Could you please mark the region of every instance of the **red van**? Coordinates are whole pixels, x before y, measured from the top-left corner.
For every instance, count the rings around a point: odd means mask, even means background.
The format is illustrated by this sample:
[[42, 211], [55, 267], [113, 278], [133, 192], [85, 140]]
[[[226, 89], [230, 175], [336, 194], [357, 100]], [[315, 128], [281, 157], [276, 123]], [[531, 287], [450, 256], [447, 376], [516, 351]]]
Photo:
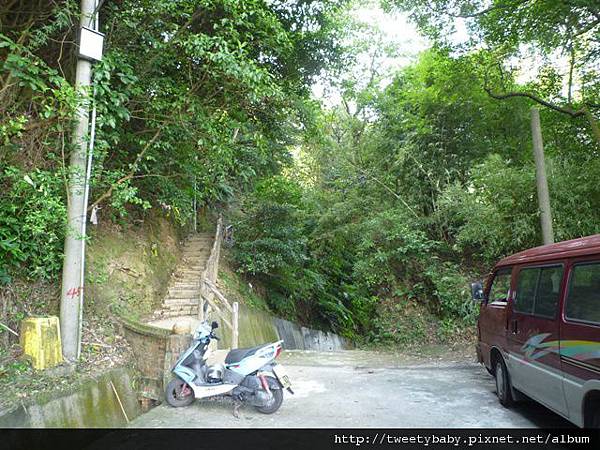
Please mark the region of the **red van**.
[[473, 283], [471, 287], [474, 299], [481, 302], [478, 330], [477, 356], [479, 360], [495, 378], [498, 398], [503, 405], [508, 407], [525, 394], [581, 427], [600, 427], [600, 235], [592, 236], [530, 249], [501, 260], [495, 267], [484, 286], [480, 283]]

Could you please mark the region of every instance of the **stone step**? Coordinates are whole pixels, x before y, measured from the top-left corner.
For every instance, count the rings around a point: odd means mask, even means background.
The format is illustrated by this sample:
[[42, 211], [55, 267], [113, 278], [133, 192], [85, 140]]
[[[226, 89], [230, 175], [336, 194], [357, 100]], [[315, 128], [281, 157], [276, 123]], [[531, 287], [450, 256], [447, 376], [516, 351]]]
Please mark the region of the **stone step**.
[[168, 306], [189, 305], [194, 304], [198, 304], [199, 300], [199, 295], [198, 297], [178, 298], [168, 297], [163, 301], [163, 305]]
[[191, 272], [199, 270], [203, 270], [206, 265], [206, 261], [202, 260], [203, 261], [198, 261], [190, 262], [183, 264], [179, 264], [176, 269], [177, 272], [187, 271], [191, 271]]
[[205, 247], [199, 247], [195, 248], [188, 247], [183, 250], [183, 255], [195, 254], [196, 255], [207, 255], [207, 257], [210, 253], [210, 249]]
[[198, 304], [198, 298], [168, 298], [163, 302], [163, 306], [164, 306], [170, 309], [177, 308], [185, 306], [193, 306]]
[[170, 284], [169, 289], [180, 290], [199, 290], [199, 280], [197, 279], [190, 279], [190, 281], [186, 282], [185, 281], [177, 280], [174, 283]]
[[198, 257], [193, 256], [195, 257], [183, 257], [180, 266], [184, 264], [187, 266], [192, 266], [206, 263], [206, 258]]
[[197, 253], [183, 254], [181, 258], [182, 262], [183, 261], [190, 259], [199, 259], [203, 261], [207, 261], [209, 257], [210, 256], [208, 252], [204, 254], [202, 253]]
[[173, 309], [169, 309], [167, 310], [165, 315], [168, 317], [179, 316], [191, 315], [195, 315], [197, 312], [197, 308], [194, 308], [190, 306], [190, 307], [181, 308]]
[[182, 267], [178, 267], [173, 273], [173, 275], [182, 276], [182, 275], [193, 276], [200, 276], [205, 267], [205, 266], [196, 265], [191, 268], [188, 266]]
[[195, 288], [193, 289], [169, 289], [169, 290], [166, 297], [169, 298], [175, 299], [184, 298], [195, 298], [199, 296], [199, 290]]
[[198, 269], [190, 269], [189, 266], [180, 266], [172, 273], [175, 275], [184, 275], [182, 274], [189, 275], [194, 275], [203, 270], [203, 267], [200, 271], [198, 267]]
[[158, 312], [153, 316], [152, 320], [160, 320], [173, 317], [184, 316], [188, 316], [197, 317], [197, 310], [191, 309], [187, 310], [175, 311], [167, 310]]
[[200, 273], [204, 270], [206, 266], [205, 263], [193, 263], [195, 264], [190, 264], [185, 266], [185, 268], [180, 268], [180, 269], [188, 271], [192, 273]]
[[200, 275], [198, 274], [193, 277], [173, 277], [169, 285], [169, 289], [173, 288], [178, 289], [178, 288], [189, 289], [195, 289], [199, 290], [200, 286], [199, 284], [200, 280]]
[[174, 274], [174, 275], [169, 286], [176, 284], [190, 284], [199, 285], [200, 280], [202, 271], [192, 273], [183, 275], [179, 274]]
[[208, 247], [212, 246], [213, 240], [214, 239], [193, 239], [195, 240], [190, 240], [183, 243], [184, 247], [197, 246], [201, 245], [204, 246]]
[[181, 316], [189, 316], [196, 317], [197, 315], [197, 311], [192, 309], [192, 310], [172, 311], [167, 311], [163, 317], [164, 318], [176, 317]]
[[[200, 294], [200, 288], [195, 285], [190, 286], [170, 286], [167, 295], [165, 295], [165, 298], [171, 297], [172, 298], [197, 298]], [[186, 293], [185, 297], [179, 294], [183, 292]]]

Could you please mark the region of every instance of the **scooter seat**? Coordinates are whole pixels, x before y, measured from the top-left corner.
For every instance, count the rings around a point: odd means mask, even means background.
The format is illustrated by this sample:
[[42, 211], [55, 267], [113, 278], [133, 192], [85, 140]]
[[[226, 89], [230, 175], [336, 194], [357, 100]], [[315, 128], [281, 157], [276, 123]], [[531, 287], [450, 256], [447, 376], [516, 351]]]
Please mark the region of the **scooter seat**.
[[225, 359], [225, 364], [233, 364], [237, 363], [241, 361], [245, 358], [254, 354], [261, 348], [265, 347], [265, 345], [261, 345], [256, 347], [235, 349], [231, 350], [227, 355]]

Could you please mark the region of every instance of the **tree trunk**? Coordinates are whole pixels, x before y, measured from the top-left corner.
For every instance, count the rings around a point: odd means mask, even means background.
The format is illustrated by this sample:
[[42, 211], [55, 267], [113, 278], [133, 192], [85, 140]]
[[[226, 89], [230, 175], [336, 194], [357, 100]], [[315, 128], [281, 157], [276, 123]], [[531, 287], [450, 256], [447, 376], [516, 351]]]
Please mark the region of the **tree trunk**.
[[531, 107], [531, 121], [534, 155], [536, 167], [536, 176], [540, 216], [542, 231], [544, 245], [551, 244], [554, 242], [552, 219], [548, 186], [547, 181], [543, 148], [543, 142], [542, 138], [539, 111], [536, 107]]

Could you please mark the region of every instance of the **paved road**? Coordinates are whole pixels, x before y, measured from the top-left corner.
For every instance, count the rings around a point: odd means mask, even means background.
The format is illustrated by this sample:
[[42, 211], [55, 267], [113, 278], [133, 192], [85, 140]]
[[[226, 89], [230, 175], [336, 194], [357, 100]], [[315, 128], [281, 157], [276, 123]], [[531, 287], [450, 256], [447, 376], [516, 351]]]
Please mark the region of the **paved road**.
[[281, 409], [274, 415], [262, 415], [250, 407], [242, 407], [239, 418], [233, 417], [231, 400], [198, 400], [188, 407], [175, 409], [165, 404], [155, 408], [131, 422], [131, 427], [192, 427], [196, 428], [225, 427], [464, 427], [558, 427], [570, 426], [566, 421], [534, 402], [527, 402], [511, 410], [502, 407], [496, 399], [493, 379], [479, 365], [469, 361], [400, 361], [388, 358], [385, 354], [358, 351], [332, 353], [285, 352], [279, 362], [286, 365], [296, 395], [286, 393]]

